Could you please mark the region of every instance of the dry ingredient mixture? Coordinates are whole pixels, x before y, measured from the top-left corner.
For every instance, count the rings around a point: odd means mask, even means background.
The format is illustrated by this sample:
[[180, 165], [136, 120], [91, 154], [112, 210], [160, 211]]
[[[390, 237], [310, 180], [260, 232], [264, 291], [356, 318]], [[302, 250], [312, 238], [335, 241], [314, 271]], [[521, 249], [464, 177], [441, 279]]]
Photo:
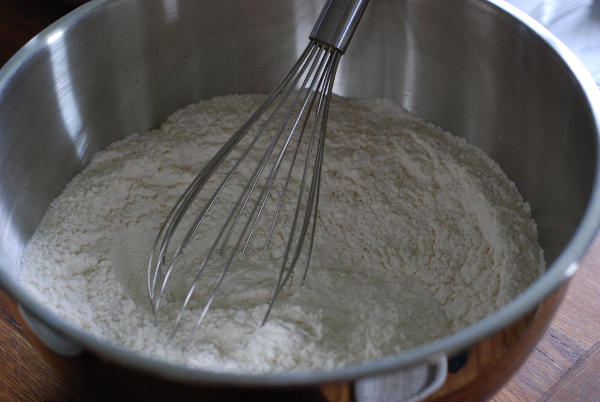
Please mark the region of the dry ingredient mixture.
[[[215, 98], [177, 111], [157, 130], [131, 136], [98, 154], [87, 168], [57, 197], [23, 254], [20, 278], [34, 296], [51, 310], [77, 326], [108, 341], [160, 359], [213, 371], [265, 373], [333, 368], [399, 352], [461, 330], [497, 310], [535, 281], [544, 269], [543, 253], [537, 242], [536, 227], [529, 215], [529, 208], [500, 168], [481, 150], [409, 114], [390, 100], [347, 100], [334, 96], [330, 111], [316, 245], [306, 283], [302, 288], [291, 287], [282, 300], [278, 300], [266, 325], [257, 328], [267, 307], [259, 283], [272, 281], [276, 273], [262, 257], [251, 256], [228, 277], [226, 297], [211, 308], [193, 342], [182, 352], [185, 335], [168, 340], [183, 295], [174, 290], [164, 302], [162, 317], [154, 325], [146, 288], [147, 260], [159, 228], [173, 204], [204, 163], [263, 100], [262, 94]], [[179, 334], [187, 334], [204, 304], [192, 303]]]

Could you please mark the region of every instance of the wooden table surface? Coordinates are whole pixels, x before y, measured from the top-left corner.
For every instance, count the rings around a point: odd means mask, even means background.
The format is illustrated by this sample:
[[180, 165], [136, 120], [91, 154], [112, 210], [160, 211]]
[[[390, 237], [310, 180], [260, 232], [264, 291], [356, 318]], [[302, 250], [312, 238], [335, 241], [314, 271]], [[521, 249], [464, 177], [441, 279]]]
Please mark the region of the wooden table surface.
[[[569, 289], [561, 306], [541, 341], [515, 376], [490, 401], [497, 402], [545, 401], [550, 402], [579, 401], [600, 401], [600, 269], [600, 235], [587, 254], [571, 282]], [[6, 295], [0, 292], [0, 401], [75, 401], [75, 399], [43, 360], [9, 310]], [[72, 9], [55, 0], [0, 0], [0, 66], [4, 63], [34, 35]]]

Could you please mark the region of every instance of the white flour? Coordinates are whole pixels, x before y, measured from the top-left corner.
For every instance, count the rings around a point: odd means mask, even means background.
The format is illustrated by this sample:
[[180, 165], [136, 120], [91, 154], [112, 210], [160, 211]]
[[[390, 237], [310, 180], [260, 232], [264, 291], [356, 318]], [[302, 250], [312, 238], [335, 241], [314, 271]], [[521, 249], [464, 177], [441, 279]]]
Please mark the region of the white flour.
[[131, 136], [100, 153], [53, 204], [24, 252], [20, 277], [34, 296], [56, 313], [76, 325], [104, 339], [154, 357], [208, 370], [259, 373], [332, 368], [405, 350], [462, 329], [500, 308], [538, 278], [545, 266], [528, 207], [499, 167], [477, 148], [414, 117], [389, 100], [349, 101], [334, 97], [330, 111], [317, 240], [306, 284], [299, 291], [292, 287], [284, 300], [278, 300], [265, 327], [256, 329], [266, 310], [264, 289], [271, 293], [274, 275], [267, 257], [253, 254], [244, 260], [245, 268], [236, 267], [193, 342], [183, 353], [180, 347], [203, 305], [193, 304], [177, 337], [167, 342], [179, 304], [176, 288], [164, 303], [158, 324], [154, 326], [146, 289], [147, 259], [158, 229], [172, 206], [203, 164], [262, 101], [262, 95], [221, 97], [176, 111], [159, 130]]

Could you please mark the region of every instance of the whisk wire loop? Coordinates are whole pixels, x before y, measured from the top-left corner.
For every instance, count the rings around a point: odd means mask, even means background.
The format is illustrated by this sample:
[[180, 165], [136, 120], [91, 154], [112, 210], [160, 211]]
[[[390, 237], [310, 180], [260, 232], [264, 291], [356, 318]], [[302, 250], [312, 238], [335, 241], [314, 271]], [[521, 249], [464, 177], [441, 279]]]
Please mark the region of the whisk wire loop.
[[[204, 286], [205, 301], [200, 315], [190, 322], [193, 326], [185, 343], [184, 350], [192, 340], [214, 301], [238, 254], [245, 253], [250, 246], [263, 240], [257, 236], [259, 229], [265, 231], [261, 252], [266, 252], [276, 233], [283, 250], [274, 279], [276, 283], [260, 326], [265, 324], [277, 299], [293, 276], [295, 268], [302, 259], [305, 266], [299, 286], [304, 284], [314, 246], [318, 214], [325, 136], [334, 80], [338, 66], [369, 0], [328, 0], [311, 33], [309, 44], [291, 70], [243, 125], [231, 136], [193, 180], [171, 210], [160, 229], [151, 251], [147, 271], [147, 284], [154, 321], [158, 319], [162, 299], [178, 299], [167, 286], [174, 271], [183, 272], [183, 281], [191, 279], [177, 312], [171, 338], [175, 336], [200, 284]], [[198, 266], [178, 267], [180, 260], [197, 234], [203, 246]], [[216, 281], [202, 279], [208, 272], [217, 272]], [[199, 210], [194, 219], [185, 218], [190, 210]], [[225, 203], [231, 206], [224, 212], [217, 207]], [[270, 128], [279, 118], [281, 122]], [[190, 267], [196, 271], [190, 276]], [[266, 133], [274, 133], [264, 139]], [[199, 208], [197, 202], [205, 202]], [[171, 247], [176, 238], [176, 247]]]
[[[331, 91], [331, 85], [323, 85], [332, 77], [330, 69], [338, 63], [340, 53], [320, 44], [314, 43], [309, 46], [319, 48], [319, 54], [315, 56], [311, 66], [284, 120], [256, 168], [246, 189], [242, 193], [227, 219], [196, 276], [177, 317], [173, 335], [177, 331], [179, 323], [205, 267], [226, 229], [230, 227], [227, 238], [221, 248], [223, 252], [238, 223], [242, 219], [244, 210], [247, 206], [260, 178], [275, 147], [291, 117], [296, 106], [300, 105], [299, 112], [286, 136], [264, 185], [248, 216], [244, 227], [238, 235], [236, 243], [229, 252], [229, 257], [200, 314], [186, 342], [186, 346], [194, 336], [209, 310], [226, 275], [242, 243], [245, 249], [256, 226], [281, 165], [284, 155], [289, 148], [293, 138], [297, 137], [296, 144], [277, 207], [265, 245], [267, 246], [281, 208], [305, 131], [317, 98], [318, 104], [311, 133], [297, 204], [278, 278], [276, 290], [269, 303], [261, 325], [267, 321], [275, 299], [292, 274], [301, 251], [314, 203], [314, 197], [318, 192], [311, 188], [305, 213], [303, 228], [297, 239], [296, 249], [291, 265], [287, 265], [294, 242], [296, 230], [311, 160], [311, 156], [317, 132], [320, 136], [320, 144], [324, 142], [325, 125], [317, 128], [325, 99], [330, 100], [331, 93], [324, 93], [324, 89]], [[294, 89], [291, 85], [283, 98], [287, 98]], [[312, 186], [319, 182], [313, 175]], [[237, 214], [233, 224], [229, 226], [234, 214]], [[245, 241], [243, 241], [249, 228], [252, 228]], [[270, 117], [261, 130], [271, 121]], [[319, 161], [314, 166], [320, 166]]]
[[[265, 196], [261, 195], [262, 203], [259, 212], [259, 217], [266, 204], [266, 196], [271, 190], [285, 153], [298, 126], [303, 116], [307, 116], [303, 119], [304, 122], [299, 132], [294, 151], [279, 201], [263, 250], [267, 247], [274, 231], [291, 178], [294, 166], [300, 149], [300, 145], [314, 104], [314, 99], [309, 106], [309, 100], [313, 94], [313, 99], [321, 91], [322, 77], [320, 81], [316, 78], [321, 77], [323, 69], [326, 68], [327, 54], [323, 49], [323, 54], [316, 58], [314, 63], [301, 88], [307, 88], [307, 84], [311, 76], [313, 77], [312, 82], [306, 91], [298, 91], [296, 98], [290, 111], [286, 117], [279, 130], [282, 131], [289, 120], [292, 111], [296, 104], [301, 103], [300, 112], [294, 122], [287, 139], [279, 155], [268, 180], [268, 186], [265, 187]], [[307, 168], [311, 159], [314, 134], [316, 125], [314, 125], [310, 143], [307, 149], [307, 155], [305, 163], [305, 168], [299, 194], [303, 194], [305, 179], [308, 172]], [[251, 236], [255, 229], [258, 222], [258, 216], [245, 244], [244, 251], [250, 241]], [[312, 70], [317, 64], [319, 62], [316, 74]], [[299, 211], [301, 200], [299, 196], [297, 211]], [[304, 93], [305, 97], [300, 103], [300, 99]], [[290, 233], [295, 233], [293, 225]]]
[[[318, 85], [318, 90], [313, 93], [310, 109], [317, 105], [311, 132], [307, 156], [305, 163], [300, 190], [301, 195], [298, 199], [285, 253], [281, 265], [276, 288], [268, 304], [267, 311], [264, 316], [261, 326], [265, 324], [269, 316], [275, 300], [293, 273], [301, 253], [307, 233], [312, 221], [312, 228], [305, 267], [300, 286], [304, 284], [314, 243], [315, 234], [318, 211], [318, 200], [320, 188], [324, 143], [328, 114], [334, 79], [341, 54], [333, 51], [327, 61], [326, 74], [321, 75]], [[315, 166], [311, 181], [306, 208], [292, 260], [286, 272], [286, 266], [293, 246], [301, 209], [302, 197], [306, 184], [310, 163], [315, 142], [317, 148]], [[304, 122], [303, 133], [308, 121], [308, 115]]]
[[[224, 244], [222, 249], [223, 251], [245, 209], [256, 186], [264, 170], [271, 155], [292, 115], [293, 111], [300, 102], [302, 92], [298, 91], [297, 95], [291, 105], [286, 116], [282, 121], [268, 148], [266, 150], [252, 177], [253, 178], [252, 185], [247, 193], [243, 204]], [[298, 123], [307, 103], [303, 102], [298, 116], [289, 132], [267, 179], [267, 182], [260, 194], [259, 198], [262, 202], [246, 243], [248, 243], [257, 223], [266, 202], [266, 197], [270, 192], [282, 162], [284, 156], [296, 131]], [[262, 132], [269, 124], [271, 120], [275, 115], [280, 107], [284, 104], [291, 92], [286, 92], [276, 110], [261, 129]], [[306, 84], [312, 74], [313, 74], [319, 58], [315, 58], [303, 83], [301, 88], [306, 88]], [[282, 194], [281, 199], [283, 199], [287, 185], [286, 185]], [[279, 207], [276, 214], [277, 216], [280, 209]], [[251, 216], [254, 216], [254, 209]], [[293, 160], [291, 165], [293, 168]]]
[[[304, 245], [304, 240], [312, 223], [313, 227], [308, 255], [309, 260], [312, 248], [318, 203], [315, 199], [319, 192], [320, 177], [324, 139], [327, 118], [324, 114], [328, 109], [335, 74], [341, 53], [331, 46], [312, 40], [296, 65], [251, 117], [228, 141], [191, 183], [186, 191], [179, 199], [161, 228], [153, 249], [148, 269], [148, 291], [152, 302], [153, 314], [156, 321], [168, 281], [185, 249], [190, 243], [220, 196], [247, 156], [283, 107], [292, 101], [290, 106], [249, 179], [203, 259], [189, 287], [175, 320], [172, 336], [177, 332], [184, 314], [201, 279], [215, 252], [224, 254], [234, 234], [238, 237], [230, 249], [226, 263], [208, 296], [201, 314], [196, 320], [189, 339], [193, 337], [210, 308], [238, 250], [245, 252], [255, 232], [284, 161], [284, 157], [291, 153], [287, 170], [275, 211], [270, 223], [263, 250], [267, 248], [276, 227], [304, 138], [308, 139], [296, 206], [275, 289], [262, 323], [266, 322], [275, 300], [292, 275]], [[181, 223], [192, 202], [229, 154], [268, 109], [276, 102], [274, 108], [217, 187], [197, 216], [168, 261], [168, 250], [174, 234]], [[249, 212], [245, 213], [261, 178], [267, 176]], [[244, 218], [245, 225], [238, 232], [237, 227]], [[273, 158], [270, 168], [266, 170]], [[300, 223], [301, 213], [304, 217]]]
[[[247, 148], [245, 152], [221, 184], [206, 206], [200, 213], [198, 218], [173, 255], [165, 273], [163, 275], [163, 268], [166, 264], [166, 257], [169, 245], [172, 237], [195, 198], [223, 161], [283, 91], [291, 85], [295, 85], [301, 76], [297, 72], [303, 73], [306, 66], [306, 60], [310, 60], [318, 49], [312, 46], [307, 47], [294, 66], [263, 103], [226, 143], [222, 147], [195, 178], [175, 204], [160, 229], [150, 254], [148, 269], [148, 291], [151, 301], [154, 318], [156, 319], [163, 294], [170, 275], [180, 255], [193, 238], [196, 232], [222, 190], [242, 162], [246, 154], [253, 147], [264, 131], [259, 131]], [[284, 103], [284, 98], [265, 124], [267, 126]], [[160, 277], [161, 284], [158, 295], [154, 294]], [[156, 251], [160, 243], [160, 249], [156, 258]]]

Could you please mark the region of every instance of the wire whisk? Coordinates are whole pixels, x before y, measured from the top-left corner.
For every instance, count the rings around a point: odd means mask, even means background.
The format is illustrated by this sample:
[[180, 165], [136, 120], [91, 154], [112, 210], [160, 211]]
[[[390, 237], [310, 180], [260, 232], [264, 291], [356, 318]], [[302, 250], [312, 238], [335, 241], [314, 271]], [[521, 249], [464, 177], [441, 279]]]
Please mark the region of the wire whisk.
[[[191, 340], [209, 311], [237, 255], [260, 243], [259, 249], [265, 250], [274, 243], [279, 243], [284, 251], [278, 258], [278, 273], [261, 326], [267, 321], [274, 303], [300, 263], [303, 268], [301, 284], [306, 277], [313, 248], [318, 218], [319, 198], [327, 123], [335, 76], [340, 62], [369, 0], [329, 0], [325, 5], [312, 31], [308, 45], [294, 66], [263, 103], [220, 149], [195, 178], [176, 203], [160, 229], [152, 249], [148, 265], [147, 286], [155, 322], [159, 314], [161, 303], [167, 295], [167, 285], [182, 268], [178, 266], [186, 249], [195, 237], [193, 252], [200, 241], [204, 248], [175, 319], [172, 336], [176, 333], [198, 287], [208, 285], [209, 291], [200, 314], [196, 319], [186, 344]], [[221, 271], [210, 285], [203, 281], [207, 271], [215, 265]]]

